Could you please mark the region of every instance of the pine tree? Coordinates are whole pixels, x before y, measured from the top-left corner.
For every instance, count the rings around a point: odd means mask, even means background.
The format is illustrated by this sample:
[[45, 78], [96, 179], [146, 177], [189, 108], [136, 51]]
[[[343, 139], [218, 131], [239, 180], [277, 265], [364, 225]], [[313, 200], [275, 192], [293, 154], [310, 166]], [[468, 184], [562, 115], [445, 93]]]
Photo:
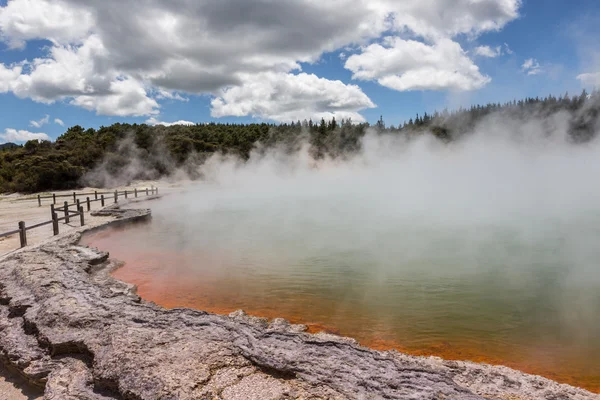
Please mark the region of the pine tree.
[[381, 131], [385, 130], [385, 123], [383, 119], [383, 116], [381, 115], [379, 120], [378, 120], [376, 125], [377, 129], [381, 132]]

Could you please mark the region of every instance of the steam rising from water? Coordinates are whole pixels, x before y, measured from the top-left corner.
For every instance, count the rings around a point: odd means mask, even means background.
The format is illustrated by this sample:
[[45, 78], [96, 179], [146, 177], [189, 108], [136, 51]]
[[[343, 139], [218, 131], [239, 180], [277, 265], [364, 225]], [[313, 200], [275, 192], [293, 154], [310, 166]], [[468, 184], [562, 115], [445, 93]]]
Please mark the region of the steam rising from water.
[[[364, 138], [362, 153], [343, 160], [312, 160], [307, 147], [292, 156], [278, 151], [256, 152], [245, 164], [234, 158], [215, 156], [202, 169], [206, 181], [153, 207], [155, 215], [168, 215], [176, 234], [168, 237], [186, 250], [202, 248], [209, 252], [219, 251], [231, 258], [266, 265], [294, 264], [323, 259], [336, 264], [340, 257], [365, 257], [363, 267], [371, 271], [366, 278], [382, 281], [394, 276], [426, 273], [443, 279], [450, 276], [470, 280], [494, 268], [507, 285], [521, 288], [525, 274], [554, 272], [560, 275], [560, 280], [548, 295], [560, 300], [565, 288], [600, 287], [598, 264], [600, 257], [600, 142], [596, 140], [586, 144], [570, 144], [565, 131], [565, 115], [557, 114], [546, 120], [531, 120], [525, 124], [503, 120], [493, 116], [482, 122], [471, 135], [450, 144], [442, 143], [430, 135], [414, 137], [369, 134]], [[590, 312], [600, 312], [600, 295], [582, 299], [570, 292], [568, 302], [556, 304], [563, 318], [568, 318], [578, 326], [589, 325]], [[570, 330], [589, 339], [592, 332], [600, 342], [600, 329], [587, 326]], [[577, 314], [572, 312], [572, 307], [579, 307]]]
[[248, 162], [215, 155], [201, 168], [206, 180], [177, 195], [152, 204], [154, 219], [150, 228], [121, 239], [119, 245], [129, 252], [166, 249], [191, 256], [176, 266], [161, 265], [161, 280], [178, 274], [180, 285], [199, 281], [193, 292], [205, 292], [216, 300], [245, 307], [271, 302], [285, 318], [286, 311], [339, 327], [342, 333], [365, 339], [383, 339], [412, 349], [442, 341], [458, 348], [477, 347], [475, 354], [491, 354], [517, 366], [532, 361], [545, 363], [545, 373], [580, 374], [580, 379], [597, 379], [589, 387], [600, 388], [600, 367], [593, 360], [600, 358], [600, 244], [600, 142], [572, 145], [564, 133], [564, 114], [522, 125], [492, 117], [482, 122], [471, 135], [447, 145], [428, 135], [410, 137], [369, 134], [364, 139], [362, 153], [345, 159], [314, 161], [305, 148], [292, 156], [276, 150], [255, 153]]
[[530, 122], [527, 126], [510, 126], [492, 118], [482, 123], [474, 134], [454, 143], [444, 144], [428, 135], [408, 139], [404, 136], [388, 136], [366, 135], [361, 154], [342, 160], [312, 160], [306, 150], [290, 156], [273, 150], [254, 154], [248, 163], [220, 156], [211, 158], [202, 169], [207, 181], [181, 197], [169, 199], [170, 208], [193, 234], [195, 229], [204, 229], [198, 215], [215, 210], [252, 211], [252, 222], [257, 223], [266, 219], [278, 219], [277, 231], [284, 232], [293, 228], [297, 222], [311, 220], [326, 226], [344, 224], [347, 230], [342, 241], [352, 240], [354, 246], [375, 240], [378, 232], [414, 226], [453, 230], [462, 229], [511, 228], [523, 234], [544, 234], [544, 228], [551, 224], [584, 223], [596, 218], [600, 209], [600, 186], [597, 181], [600, 170], [600, 144], [598, 140], [585, 144], [570, 144], [559, 129], [548, 134], [539, 123]]

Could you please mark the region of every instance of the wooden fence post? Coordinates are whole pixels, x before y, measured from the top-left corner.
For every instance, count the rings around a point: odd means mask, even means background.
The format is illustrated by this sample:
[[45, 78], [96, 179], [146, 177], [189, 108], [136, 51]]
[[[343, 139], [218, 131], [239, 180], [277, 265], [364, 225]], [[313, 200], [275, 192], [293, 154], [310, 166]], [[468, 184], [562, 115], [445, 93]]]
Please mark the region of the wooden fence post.
[[51, 216], [54, 215], [55, 211], [54, 206], [54, 204], [51, 204], [50, 206], [51, 212]]
[[53, 233], [54, 235], [58, 235], [59, 233], [59, 227], [57, 214], [53, 211], [52, 213], [53, 229]]
[[70, 221], [69, 216], [68, 206], [68, 202], [66, 200], [64, 203], [64, 208], [65, 222], [67, 225]]
[[76, 192], [73, 192], [73, 199], [75, 203], [76, 201]]
[[86, 198], [87, 204], [87, 211], [90, 211], [91, 210], [91, 206], [90, 197], [88, 197]]
[[80, 222], [81, 226], [84, 226], [85, 222], [84, 221], [84, 211], [82, 206], [79, 206], [78, 209], [80, 217]]
[[56, 204], [56, 195], [57, 194], [53, 193], [53, 204]]
[[137, 198], [138, 197], [137, 188], [134, 188], [134, 196]]
[[18, 224], [19, 228], [19, 231], [21, 248], [26, 247], [27, 245], [26, 230], [25, 223], [24, 221], [20, 221]]
[[38, 206], [41, 207], [41, 197], [38, 193], [38, 197], [37, 195], [38, 199]]
[[149, 193], [148, 191], [148, 188], [145, 189], [146, 195], [147, 197]]
[[104, 194], [101, 194], [101, 206], [104, 207], [105, 205]]
[[98, 193], [96, 189], [94, 193], [95, 195], [95, 200], [98, 200]]
[[125, 199], [129, 198], [128, 197], [128, 194], [126, 189], [125, 191], [124, 194], [125, 195]]
[[80, 210], [79, 209], [81, 205], [80, 204], [80, 199], [77, 199], [76, 204], [76, 210]]
[[115, 190], [114, 197], [114, 203], [117, 203], [118, 201], [118, 192], [119, 191]]

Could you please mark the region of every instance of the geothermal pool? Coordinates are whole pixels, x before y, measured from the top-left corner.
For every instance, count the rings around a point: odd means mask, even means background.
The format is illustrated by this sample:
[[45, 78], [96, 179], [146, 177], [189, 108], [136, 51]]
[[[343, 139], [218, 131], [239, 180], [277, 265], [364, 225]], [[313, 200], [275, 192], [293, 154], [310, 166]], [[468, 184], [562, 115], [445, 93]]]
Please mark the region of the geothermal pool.
[[[152, 203], [153, 219], [150, 223], [103, 231], [85, 236], [83, 243], [110, 251], [111, 257], [125, 261], [124, 267], [116, 271], [116, 277], [138, 285], [140, 296], [166, 307], [190, 307], [221, 313], [242, 309], [252, 314], [269, 317], [284, 317], [294, 322], [308, 324], [312, 331], [325, 330], [356, 338], [363, 344], [382, 349], [394, 348], [408, 353], [502, 364], [600, 392], [600, 279], [595, 275], [600, 246], [586, 248], [590, 237], [600, 238], [600, 220], [585, 218], [574, 221], [545, 221], [543, 229], [517, 231], [512, 227], [494, 226], [448, 229], [420, 223], [418, 219], [365, 227], [366, 232], [355, 231], [356, 221], [346, 221], [347, 204], [332, 204], [325, 207], [328, 218], [302, 213], [319, 206], [311, 204], [288, 206], [269, 204], [238, 208], [225, 203], [200, 214], [197, 228], [171, 218], [171, 207]], [[364, 222], [376, 219], [377, 210], [364, 210]]]
[[600, 187], [597, 173], [600, 169], [600, 142], [576, 146], [551, 138], [528, 135], [534, 129], [528, 125], [517, 139], [481, 133], [464, 142], [447, 145], [422, 139], [408, 142], [378, 138], [365, 139], [362, 153], [347, 161], [311, 160], [306, 154], [284, 155], [275, 153], [252, 157], [246, 164], [229, 158], [210, 159], [203, 168], [204, 183], [182, 187], [178, 193], [148, 204], [154, 216], [151, 222], [118, 230], [107, 230], [84, 237], [83, 243], [110, 251], [112, 257], [126, 262], [115, 274], [118, 278], [138, 285], [140, 296], [166, 307], [190, 307], [221, 313], [242, 309], [253, 315], [284, 318], [309, 325], [311, 331], [326, 330], [355, 338], [363, 344], [381, 349], [394, 348], [408, 353], [501, 364], [600, 392]]

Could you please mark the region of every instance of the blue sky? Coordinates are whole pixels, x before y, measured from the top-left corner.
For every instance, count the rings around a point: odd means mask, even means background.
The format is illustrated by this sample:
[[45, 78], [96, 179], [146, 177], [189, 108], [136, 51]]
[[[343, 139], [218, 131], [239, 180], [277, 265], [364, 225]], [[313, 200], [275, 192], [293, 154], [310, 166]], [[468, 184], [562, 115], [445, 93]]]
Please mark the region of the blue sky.
[[[342, 23], [328, 19], [314, 20], [325, 11], [307, 0], [292, 0], [300, 11], [306, 8], [307, 20], [286, 25], [287, 11], [283, 6], [275, 10], [264, 10], [264, 0], [249, 1], [251, 12], [235, 13], [241, 4], [233, 0], [222, 1], [222, 9], [199, 6], [197, 10], [175, 10], [167, 5], [143, 12], [131, 1], [114, 2], [113, 7], [122, 7], [123, 21], [108, 13], [101, 3], [92, 1], [84, 8], [75, 1], [0, 0], [0, 141], [41, 137], [32, 134], [44, 134], [53, 140], [73, 124], [96, 128], [118, 122], [247, 122], [329, 117], [361, 119], [374, 123], [382, 114], [387, 124], [397, 124], [425, 111], [554, 94], [578, 93], [585, 87], [589, 90], [600, 83], [600, 49], [594, 38], [600, 37], [600, 5], [595, 1], [483, 0], [487, 8], [480, 13], [473, 11], [473, 0], [435, 0], [429, 5], [437, 10], [421, 9], [417, 1], [400, 10], [384, 0], [376, 7], [359, 0], [345, 0], [354, 8], [365, 7], [365, 12], [329, 10], [364, 30], [344, 28]], [[213, 13], [212, 21], [220, 16], [228, 30], [193, 17], [193, 13]], [[457, 8], [455, 19], [438, 20], [438, 16]], [[128, 27], [128, 22], [140, 21], [138, 30]], [[491, 54], [483, 55], [482, 46], [487, 46]], [[32, 13], [30, 3], [40, 6]], [[403, 21], [404, 14], [415, 18]], [[465, 14], [467, 22], [458, 21]]]

